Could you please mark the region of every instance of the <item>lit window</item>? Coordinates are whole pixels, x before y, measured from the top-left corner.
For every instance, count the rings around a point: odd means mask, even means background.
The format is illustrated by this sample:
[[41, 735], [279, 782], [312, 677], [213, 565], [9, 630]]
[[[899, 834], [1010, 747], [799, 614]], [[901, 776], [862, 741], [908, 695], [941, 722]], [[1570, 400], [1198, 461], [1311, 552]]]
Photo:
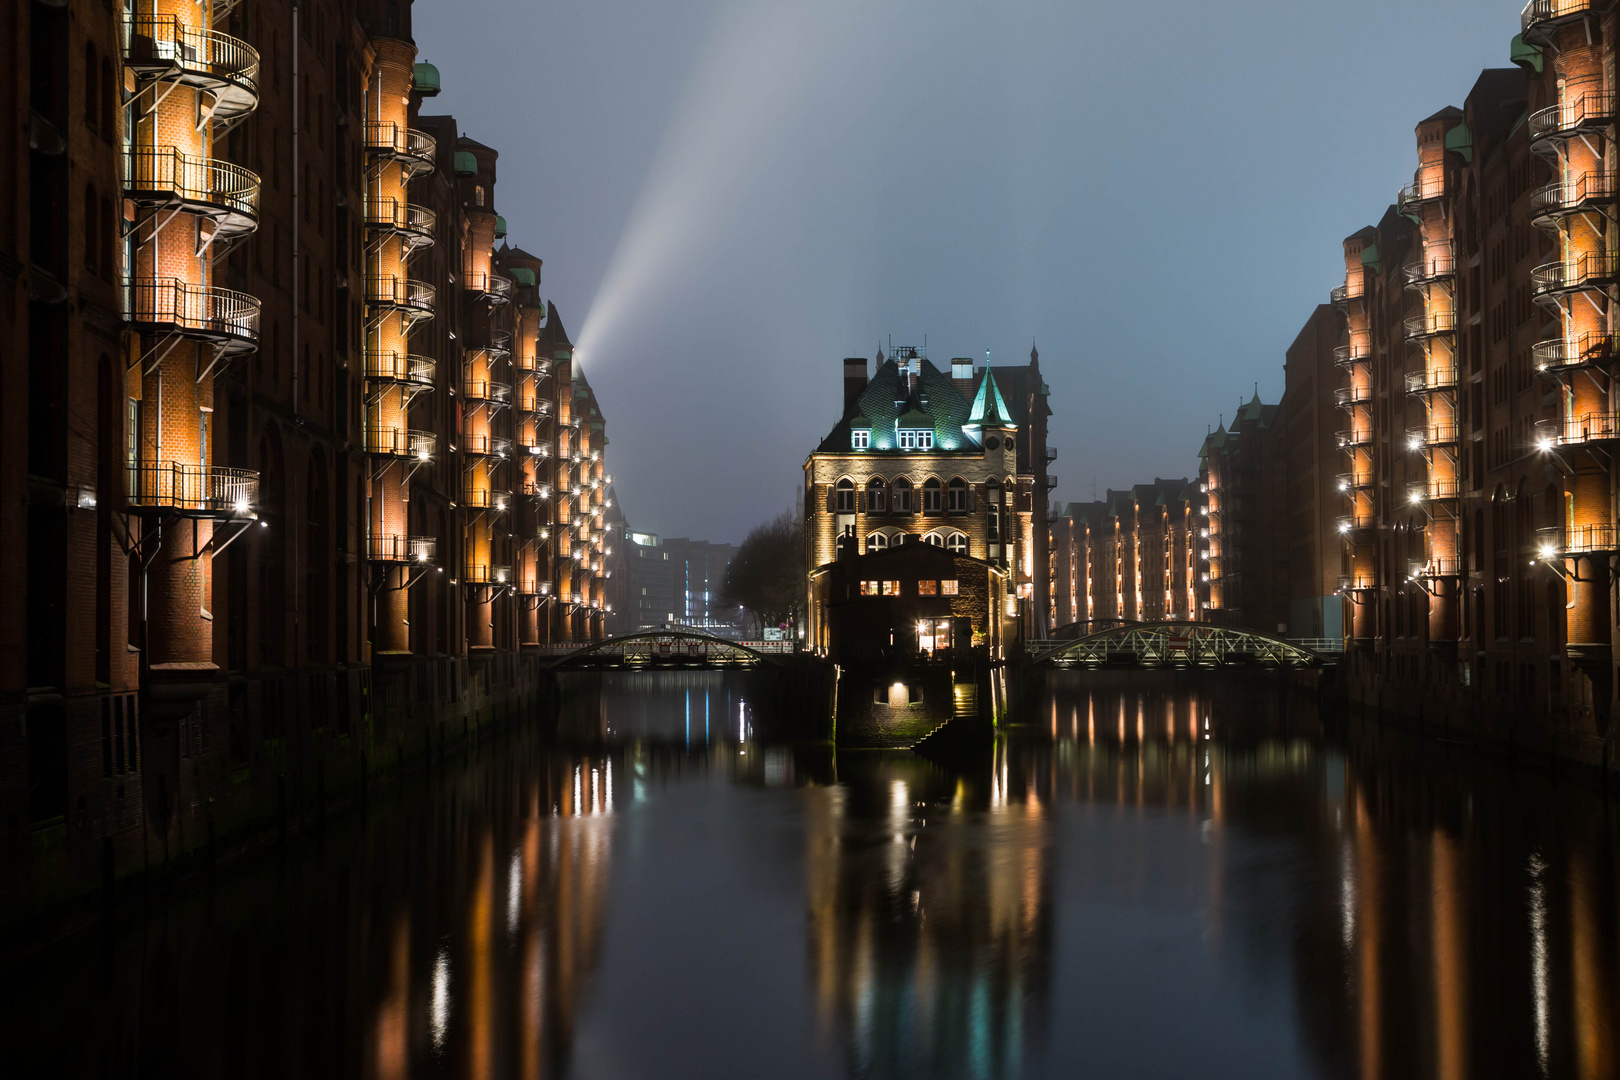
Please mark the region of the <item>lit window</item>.
[[901, 583], [897, 580], [885, 580], [881, 582], [881, 595], [888, 596], [899, 596]]
[[851, 444], [854, 449], [867, 449], [870, 444], [870, 431], [865, 429], [854, 429], [851, 433]]
[[879, 582], [863, 580], [860, 584], [860, 594], [864, 596], [879, 595]]
[[882, 532], [874, 532], [867, 535], [866, 550], [869, 552], [884, 550], [889, 546], [889, 539], [887, 534]]
[[919, 596], [932, 596], [937, 595], [938, 589], [938, 582], [931, 580], [919, 580], [917, 592]]
[[898, 435], [899, 446], [903, 450], [929, 450], [933, 448], [934, 432], [930, 429], [919, 429], [905, 428], [899, 430]]
[[940, 582], [940, 591], [942, 595], [949, 596], [955, 596], [959, 595], [959, 584], [958, 580], [953, 579], [949, 580], [944, 580]]
[[835, 507], [837, 512], [844, 513], [853, 513], [855, 509], [855, 492], [853, 483], [848, 477], [838, 481], [836, 485]]

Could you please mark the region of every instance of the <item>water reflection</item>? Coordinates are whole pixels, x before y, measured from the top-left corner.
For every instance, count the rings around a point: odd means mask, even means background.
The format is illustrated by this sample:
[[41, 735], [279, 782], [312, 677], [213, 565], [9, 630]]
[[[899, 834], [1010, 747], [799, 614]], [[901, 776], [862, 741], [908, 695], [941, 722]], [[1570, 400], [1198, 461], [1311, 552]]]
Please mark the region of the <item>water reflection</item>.
[[[555, 744], [528, 734], [486, 745], [433, 777], [389, 790], [367, 810], [290, 844], [284, 855], [221, 871], [199, 886], [155, 892], [114, 929], [76, 938], [7, 968], [7, 981], [27, 991], [3, 1020], [5, 1075], [492, 1077], [694, 1075], [1011, 1077], [1052, 1075], [1410, 1077], [1615, 1076], [1620, 903], [1612, 811], [1595, 793], [1472, 759], [1465, 746], [1359, 726], [1327, 731], [1307, 704], [1226, 684], [1147, 688], [1055, 675], [1029, 724], [1004, 732], [981, 760], [929, 761], [906, 752], [842, 752], [775, 741], [768, 689], [744, 674], [585, 678], [570, 686]], [[103, 1017], [102, 1037], [85, 1037], [84, 1016]]]

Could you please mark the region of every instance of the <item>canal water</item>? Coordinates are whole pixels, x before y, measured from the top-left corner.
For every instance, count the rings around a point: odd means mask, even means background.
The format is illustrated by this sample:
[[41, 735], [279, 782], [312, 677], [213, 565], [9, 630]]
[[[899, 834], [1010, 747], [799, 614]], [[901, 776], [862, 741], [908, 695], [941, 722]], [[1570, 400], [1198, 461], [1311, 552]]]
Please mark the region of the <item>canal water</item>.
[[944, 762], [891, 751], [842, 752], [772, 742], [767, 690], [744, 674], [578, 676], [569, 686], [556, 740], [525, 731], [489, 740], [282, 849], [128, 909], [117, 921], [10, 963], [0, 1076], [678, 1077], [1613, 1077], [1620, 1066], [1620, 899], [1614, 808], [1578, 782], [1476, 758], [1465, 744], [1352, 722], [1325, 730], [1308, 705], [1233, 684], [1142, 686], [1054, 674], [1029, 724], [1002, 731], [990, 751]]

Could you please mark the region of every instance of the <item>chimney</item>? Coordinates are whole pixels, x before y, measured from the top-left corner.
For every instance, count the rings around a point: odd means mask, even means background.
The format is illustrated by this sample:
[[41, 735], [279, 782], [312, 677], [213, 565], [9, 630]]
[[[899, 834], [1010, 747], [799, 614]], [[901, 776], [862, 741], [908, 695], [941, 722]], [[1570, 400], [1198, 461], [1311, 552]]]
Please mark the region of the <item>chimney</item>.
[[972, 358], [966, 358], [958, 357], [951, 360], [951, 380], [958, 390], [968, 393], [972, 391], [974, 375]]
[[867, 361], [864, 357], [844, 358], [844, 414], [848, 414], [855, 408], [860, 396], [864, 391], [868, 382]]

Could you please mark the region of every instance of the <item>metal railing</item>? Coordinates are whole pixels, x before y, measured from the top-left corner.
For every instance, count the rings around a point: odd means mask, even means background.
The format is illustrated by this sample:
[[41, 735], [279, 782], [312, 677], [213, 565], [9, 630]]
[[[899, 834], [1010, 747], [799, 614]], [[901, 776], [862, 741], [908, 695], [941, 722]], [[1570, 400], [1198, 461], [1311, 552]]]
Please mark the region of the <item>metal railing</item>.
[[364, 124], [366, 145], [369, 151], [386, 155], [402, 162], [413, 175], [432, 168], [437, 152], [436, 139], [425, 132], [403, 126], [391, 121], [368, 121]]
[[1348, 514], [1338, 517], [1339, 532], [1344, 533], [1375, 528], [1377, 523], [1375, 514]]
[[1419, 287], [1438, 281], [1454, 277], [1456, 270], [1455, 257], [1449, 245], [1440, 245], [1440, 250], [1426, 253], [1406, 264], [1403, 270], [1409, 287]]
[[1593, 204], [1614, 202], [1617, 194], [1615, 173], [1607, 171], [1590, 171], [1575, 179], [1555, 181], [1536, 190], [1530, 196], [1530, 210], [1533, 217], [1548, 219], [1561, 214], [1578, 212]]
[[1455, 444], [1458, 440], [1458, 425], [1454, 422], [1431, 422], [1421, 427], [1409, 429], [1407, 433], [1408, 449], [1416, 451], [1431, 446]]
[[1453, 555], [1428, 556], [1423, 562], [1409, 564], [1409, 579], [1418, 580], [1460, 577], [1464, 572], [1463, 559]]
[[380, 424], [367, 420], [364, 433], [366, 451], [370, 453], [413, 458], [423, 461], [430, 460], [436, 450], [437, 436], [432, 432]]
[[253, 172], [234, 164], [216, 159], [190, 157], [174, 147], [135, 148], [127, 153], [125, 189], [132, 194], [146, 193], [198, 206], [217, 208], [241, 220], [235, 223], [232, 232], [247, 231], [257, 222], [261, 179]]
[[512, 388], [510, 384], [486, 379], [464, 378], [462, 390], [463, 397], [470, 400], [504, 404], [510, 401]]
[[1372, 435], [1371, 428], [1359, 430], [1353, 429], [1342, 430], [1336, 433], [1337, 444], [1340, 449], [1368, 445], [1372, 442]]
[[390, 351], [368, 351], [366, 355], [366, 378], [407, 383], [427, 387], [432, 385], [436, 372], [436, 360], [427, 357]]
[[1532, 345], [1532, 357], [1537, 370], [1543, 372], [1557, 369], [1577, 367], [1613, 359], [1617, 352], [1617, 335], [1602, 333], [1585, 333], [1574, 339], [1559, 338], [1542, 341]]
[[465, 579], [468, 584], [491, 585], [505, 585], [513, 581], [511, 566], [494, 565], [472, 561], [466, 565]]
[[469, 455], [505, 458], [511, 456], [513, 442], [509, 438], [484, 434], [465, 434], [461, 441], [461, 451]]
[[166, 328], [182, 334], [193, 334], [217, 340], [254, 345], [259, 340], [260, 302], [256, 297], [232, 290], [194, 285], [176, 278], [136, 278], [128, 282], [130, 322], [141, 327]]
[[1372, 397], [1372, 392], [1370, 386], [1352, 386], [1339, 388], [1334, 391], [1335, 403], [1342, 408], [1364, 404], [1370, 401]]
[[1378, 587], [1376, 575], [1369, 573], [1357, 573], [1348, 575], [1339, 575], [1338, 580], [1338, 587], [1340, 591], [1375, 591]]
[[476, 477], [468, 477], [464, 484], [462, 501], [465, 506], [477, 509], [485, 509], [503, 512], [512, 506], [512, 493], [507, 491], [479, 484]]
[[381, 198], [369, 197], [366, 201], [366, 221], [368, 225], [410, 234], [430, 241], [436, 226], [436, 212], [426, 207], [389, 197]]
[[188, 82], [204, 82], [217, 94], [213, 116], [222, 121], [249, 113], [257, 104], [260, 57], [257, 51], [243, 41], [224, 33], [187, 26], [175, 15], [131, 15], [124, 18], [124, 57], [127, 64], [138, 71], [161, 77], [166, 72], [176, 72]]
[[1406, 214], [1415, 211], [1422, 203], [1443, 198], [1446, 192], [1443, 170], [1436, 170], [1436, 174], [1428, 178], [1416, 177], [1413, 182], [1400, 188], [1397, 197], [1397, 209], [1399, 213]]
[[407, 563], [432, 563], [436, 555], [436, 538], [392, 533], [373, 534], [368, 536], [368, 556], [372, 561]]
[[1444, 367], [1407, 373], [1405, 377], [1405, 387], [1408, 394], [1421, 394], [1456, 389], [1459, 375], [1457, 367]]
[[1340, 345], [1333, 348], [1334, 363], [1338, 366], [1349, 366], [1354, 364], [1370, 362], [1372, 358], [1370, 349], [1353, 345]]
[[1538, 110], [1530, 115], [1527, 125], [1531, 140], [1535, 142], [1571, 136], [1603, 127], [1613, 122], [1615, 117], [1615, 96], [1613, 92], [1599, 91], [1585, 91], [1570, 100]]
[[1538, 530], [1538, 537], [1544, 546], [1556, 547], [1556, 554], [1584, 554], [1620, 551], [1620, 528], [1613, 522], [1582, 525], [1569, 525]]
[[1530, 0], [1521, 11], [1521, 31], [1528, 32], [1545, 23], [1581, 15], [1593, 9], [1594, 0]]
[[1572, 445], [1603, 441], [1612, 441], [1620, 437], [1620, 416], [1613, 413], [1587, 413], [1582, 415], [1565, 417], [1538, 425], [1544, 428], [1551, 428], [1559, 445]]
[[1366, 478], [1358, 481], [1353, 470], [1337, 474], [1337, 489], [1342, 492], [1346, 492], [1356, 489], [1373, 487], [1374, 483], [1370, 471]]
[[1403, 320], [1404, 334], [1407, 341], [1456, 332], [1456, 312], [1438, 312], [1410, 316]]
[[1453, 479], [1431, 478], [1408, 485], [1408, 497], [1410, 502], [1417, 503], [1434, 500], [1459, 498], [1463, 490], [1460, 481]]
[[1532, 291], [1538, 296], [1581, 289], [1590, 285], [1614, 281], [1620, 274], [1620, 259], [1612, 252], [1587, 252], [1568, 260], [1548, 263], [1534, 268], [1531, 273]]
[[434, 286], [429, 283], [391, 275], [381, 275], [368, 278], [367, 301], [372, 304], [425, 312], [432, 312], [436, 293]]
[[519, 578], [516, 590], [519, 594], [533, 596], [547, 596], [551, 594], [552, 588], [552, 581], [528, 575]]
[[199, 465], [160, 460], [155, 462], [138, 462], [128, 467], [129, 504], [135, 507], [170, 510], [207, 516], [244, 517], [251, 514], [258, 495], [259, 473], [254, 470]]

